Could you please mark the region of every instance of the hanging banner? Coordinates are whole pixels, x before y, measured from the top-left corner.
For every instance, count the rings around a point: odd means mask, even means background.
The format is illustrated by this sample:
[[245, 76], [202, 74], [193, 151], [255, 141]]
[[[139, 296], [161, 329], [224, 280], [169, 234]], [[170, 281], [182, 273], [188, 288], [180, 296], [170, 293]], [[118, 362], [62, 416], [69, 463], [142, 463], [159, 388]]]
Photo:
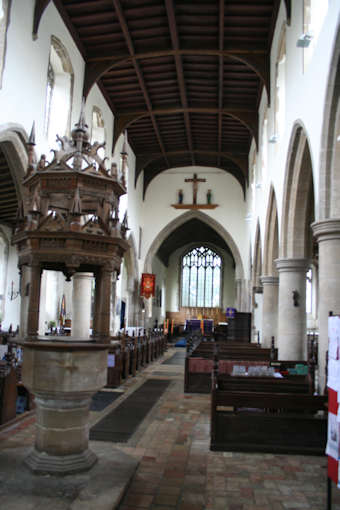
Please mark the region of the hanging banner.
[[155, 274], [144, 273], [142, 274], [141, 285], [141, 296], [142, 296], [148, 299], [149, 297], [154, 296], [155, 296]]

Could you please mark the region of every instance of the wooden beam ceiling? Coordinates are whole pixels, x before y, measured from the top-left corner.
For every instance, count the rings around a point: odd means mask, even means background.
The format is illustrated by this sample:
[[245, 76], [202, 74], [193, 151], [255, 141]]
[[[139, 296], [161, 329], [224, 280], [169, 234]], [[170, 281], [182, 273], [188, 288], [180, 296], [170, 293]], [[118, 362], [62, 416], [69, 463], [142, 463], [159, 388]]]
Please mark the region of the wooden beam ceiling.
[[[53, 0], [85, 61], [84, 94], [86, 98], [94, 83], [98, 84], [111, 109], [115, 119], [113, 146], [126, 128], [137, 160], [136, 177], [144, 170], [144, 190], [158, 172], [155, 161], [161, 172], [172, 167], [192, 165], [215, 166], [236, 175], [243, 189], [248, 178], [247, 159], [252, 139], [258, 144], [258, 107], [262, 91], [265, 86], [270, 103], [270, 79], [269, 56], [280, 0], [202, 0], [195, 2], [188, 0], [150, 0], [146, 3], [140, 0]], [[35, 0], [33, 32], [37, 35], [39, 25], [49, 0]], [[291, 0], [284, 0], [289, 23], [291, 15]]]

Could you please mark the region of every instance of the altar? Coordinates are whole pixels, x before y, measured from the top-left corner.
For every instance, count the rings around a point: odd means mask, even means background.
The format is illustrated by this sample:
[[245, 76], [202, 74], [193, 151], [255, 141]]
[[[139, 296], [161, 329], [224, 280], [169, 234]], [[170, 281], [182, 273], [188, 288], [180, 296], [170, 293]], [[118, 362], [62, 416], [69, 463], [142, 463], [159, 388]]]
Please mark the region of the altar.
[[204, 334], [208, 333], [212, 333], [213, 329], [214, 321], [211, 319], [186, 319], [185, 324], [185, 331], [188, 332], [200, 331]]

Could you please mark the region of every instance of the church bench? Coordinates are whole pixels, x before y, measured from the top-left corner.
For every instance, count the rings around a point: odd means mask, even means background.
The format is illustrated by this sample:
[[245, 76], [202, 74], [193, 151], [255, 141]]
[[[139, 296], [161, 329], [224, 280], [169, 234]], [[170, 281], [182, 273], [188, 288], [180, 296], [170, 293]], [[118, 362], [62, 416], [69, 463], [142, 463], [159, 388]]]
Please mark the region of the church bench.
[[233, 365], [242, 365], [249, 366], [264, 365], [268, 366], [271, 360], [277, 358], [277, 350], [262, 348], [255, 344], [247, 344], [244, 346], [229, 346], [224, 344], [222, 348], [220, 344], [201, 342], [191, 354], [186, 356], [185, 365], [184, 392], [193, 393], [209, 393], [211, 390], [211, 374], [214, 367], [217, 363], [219, 373], [232, 373]]
[[219, 374], [217, 378], [217, 384], [218, 390], [236, 392], [256, 392], [279, 393], [289, 393], [312, 394], [312, 387], [308, 376], [303, 376], [295, 375], [282, 378], [254, 376], [234, 376], [226, 374]]
[[220, 390], [214, 383], [211, 401], [211, 437], [210, 450], [218, 451], [267, 452], [272, 453], [324, 455], [326, 445], [327, 429], [327, 419], [325, 411], [326, 397], [294, 393], [237, 392]]
[[108, 366], [107, 375], [107, 382], [106, 387], [114, 388], [120, 386], [122, 379], [122, 370], [123, 372], [122, 363], [123, 363], [122, 348], [120, 342], [116, 341], [111, 344], [108, 351], [108, 355], [111, 356], [111, 361], [114, 360], [114, 366]]

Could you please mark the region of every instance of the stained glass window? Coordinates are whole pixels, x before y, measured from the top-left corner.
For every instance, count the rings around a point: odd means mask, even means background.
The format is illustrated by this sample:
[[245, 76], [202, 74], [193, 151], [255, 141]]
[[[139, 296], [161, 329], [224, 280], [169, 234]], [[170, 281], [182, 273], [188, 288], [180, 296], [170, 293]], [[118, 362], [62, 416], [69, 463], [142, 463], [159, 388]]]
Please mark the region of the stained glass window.
[[208, 247], [201, 246], [193, 249], [186, 253], [182, 258], [181, 277], [181, 306], [208, 307], [220, 307], [221, 279], [222, 261], [220, 256]]

